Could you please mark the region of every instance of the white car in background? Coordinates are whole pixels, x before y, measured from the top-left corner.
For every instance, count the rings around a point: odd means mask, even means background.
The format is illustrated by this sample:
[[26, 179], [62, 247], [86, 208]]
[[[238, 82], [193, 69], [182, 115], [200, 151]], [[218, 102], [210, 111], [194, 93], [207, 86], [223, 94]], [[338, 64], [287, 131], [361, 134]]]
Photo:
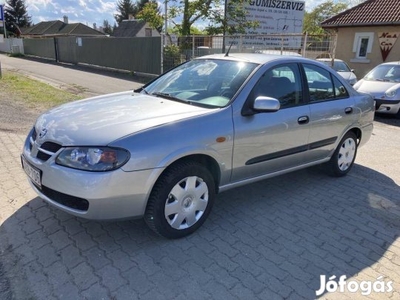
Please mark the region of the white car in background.
[[[354, 70], [350, 68], [347, 64], [347, 63], [342, 60], [338, 59], [324, 58], [318, 58], [317, 60], [333, 68], [340, 75], [351, 85], [353, 85], [357, 82], [357, 78], [355, 74], [354, 75]], [[332, 63], [333, 60], [333, 65]]]
[[376, 105], [376, 113], [382, 113], [396, 115], [397, 118], [400, 118], [400, 62], [396, 61], [397, 62], [389, 62], [380, 64], [371, 70], [364, 78], [357, 82], [357, 84], [353, 86], [357, 91], [370, 94], [374, 97]]

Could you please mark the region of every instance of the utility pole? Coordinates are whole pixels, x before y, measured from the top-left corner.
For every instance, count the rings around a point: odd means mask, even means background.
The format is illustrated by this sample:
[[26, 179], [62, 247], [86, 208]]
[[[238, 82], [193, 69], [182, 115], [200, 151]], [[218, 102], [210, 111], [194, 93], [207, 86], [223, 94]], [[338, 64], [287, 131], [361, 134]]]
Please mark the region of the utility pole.
[[165, 3], [164, 11], [165, 10], [164, 24], [165, 30], [165, 35], [167, 35], [168, 29], [168, 8], [167, 4], [168, 0], [165, 0], [164, 4]]

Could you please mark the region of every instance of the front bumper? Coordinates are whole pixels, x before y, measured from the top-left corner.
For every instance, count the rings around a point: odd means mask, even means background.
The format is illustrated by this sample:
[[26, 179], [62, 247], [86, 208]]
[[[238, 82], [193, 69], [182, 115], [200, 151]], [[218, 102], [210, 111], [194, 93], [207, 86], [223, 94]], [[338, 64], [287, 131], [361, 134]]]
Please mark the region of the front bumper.
[[389, 100], [375, 99], [376, 106], [376, 110], [374, 110], [378, 113], [395, 114], [396, 114], [399, 112], [400, 108], [400, 100]]
[[41, 172], [41, 188], [30, 179], [29, 180], [32, 187], [39, 196], [47, 202], [56, 207], [66, 212], [76, 216], [94, 220], [112, 220], [142, 217], [144, 214], [147, 202], [150, 192], [154, 183], [162, 171], [161, 169], [153, 169], [131, 172], [126, 172], [121, 169], [108, 172], [90, 172], [72, 169], [55, 164], [55, 158], [61, 149], [52, 155], [46, 160], [41, 159], [39, 155], [30, 155], [35, 151], [36, 141], [33, 146], [29, 135], [24, 145], [22, 156], [29, 164]]

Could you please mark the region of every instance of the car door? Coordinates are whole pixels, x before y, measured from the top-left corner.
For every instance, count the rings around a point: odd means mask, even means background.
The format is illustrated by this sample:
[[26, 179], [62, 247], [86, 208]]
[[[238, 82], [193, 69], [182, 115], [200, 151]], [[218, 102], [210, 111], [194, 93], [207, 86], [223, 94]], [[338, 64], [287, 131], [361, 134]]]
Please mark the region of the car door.
[[309, 144], [310, 150], [307, 154], [306, 160], [311, 161], [321, 160], [330, 156], [342, 136], [356, 120], [355, 103], [354, 99], [350, 97], [346, 88], [334, 74], [319, 66], [311, 64], [303, 64], [305, 76], [307, 80], [308, 85], [306, 93], [310, 107], [310, 131]]
[[258, 96], [269, 96], [279, 100], [281, 107], [277, 112], [263, 112], [247, 115], [237, 106], [233, 112], [233, 118], [235, 133], [233, 158], [232, 183], [295, 167], [302, 164], [305, 153], [309, 134], [309, 107], [303, 102], [303, 90], [299, 66], [296, 62], [278, 65], [265, 71], [254, 86], [246, 102], [248, 106]]

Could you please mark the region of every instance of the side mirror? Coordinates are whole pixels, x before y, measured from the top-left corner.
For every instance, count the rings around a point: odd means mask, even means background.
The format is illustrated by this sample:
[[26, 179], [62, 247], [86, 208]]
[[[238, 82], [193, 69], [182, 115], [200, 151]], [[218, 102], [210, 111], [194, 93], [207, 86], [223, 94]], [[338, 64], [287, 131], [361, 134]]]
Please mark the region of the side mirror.
[[256, 98], [253, 104], [253, 110], [257, 112], [275, 112], [279, 110], [280, 108], [280, 103], [277, 99], [269, 97], [260, 96]]
[[356, 69], [351, 69], [351, 73], [352, 71], [354, 74], [355, 70]]

